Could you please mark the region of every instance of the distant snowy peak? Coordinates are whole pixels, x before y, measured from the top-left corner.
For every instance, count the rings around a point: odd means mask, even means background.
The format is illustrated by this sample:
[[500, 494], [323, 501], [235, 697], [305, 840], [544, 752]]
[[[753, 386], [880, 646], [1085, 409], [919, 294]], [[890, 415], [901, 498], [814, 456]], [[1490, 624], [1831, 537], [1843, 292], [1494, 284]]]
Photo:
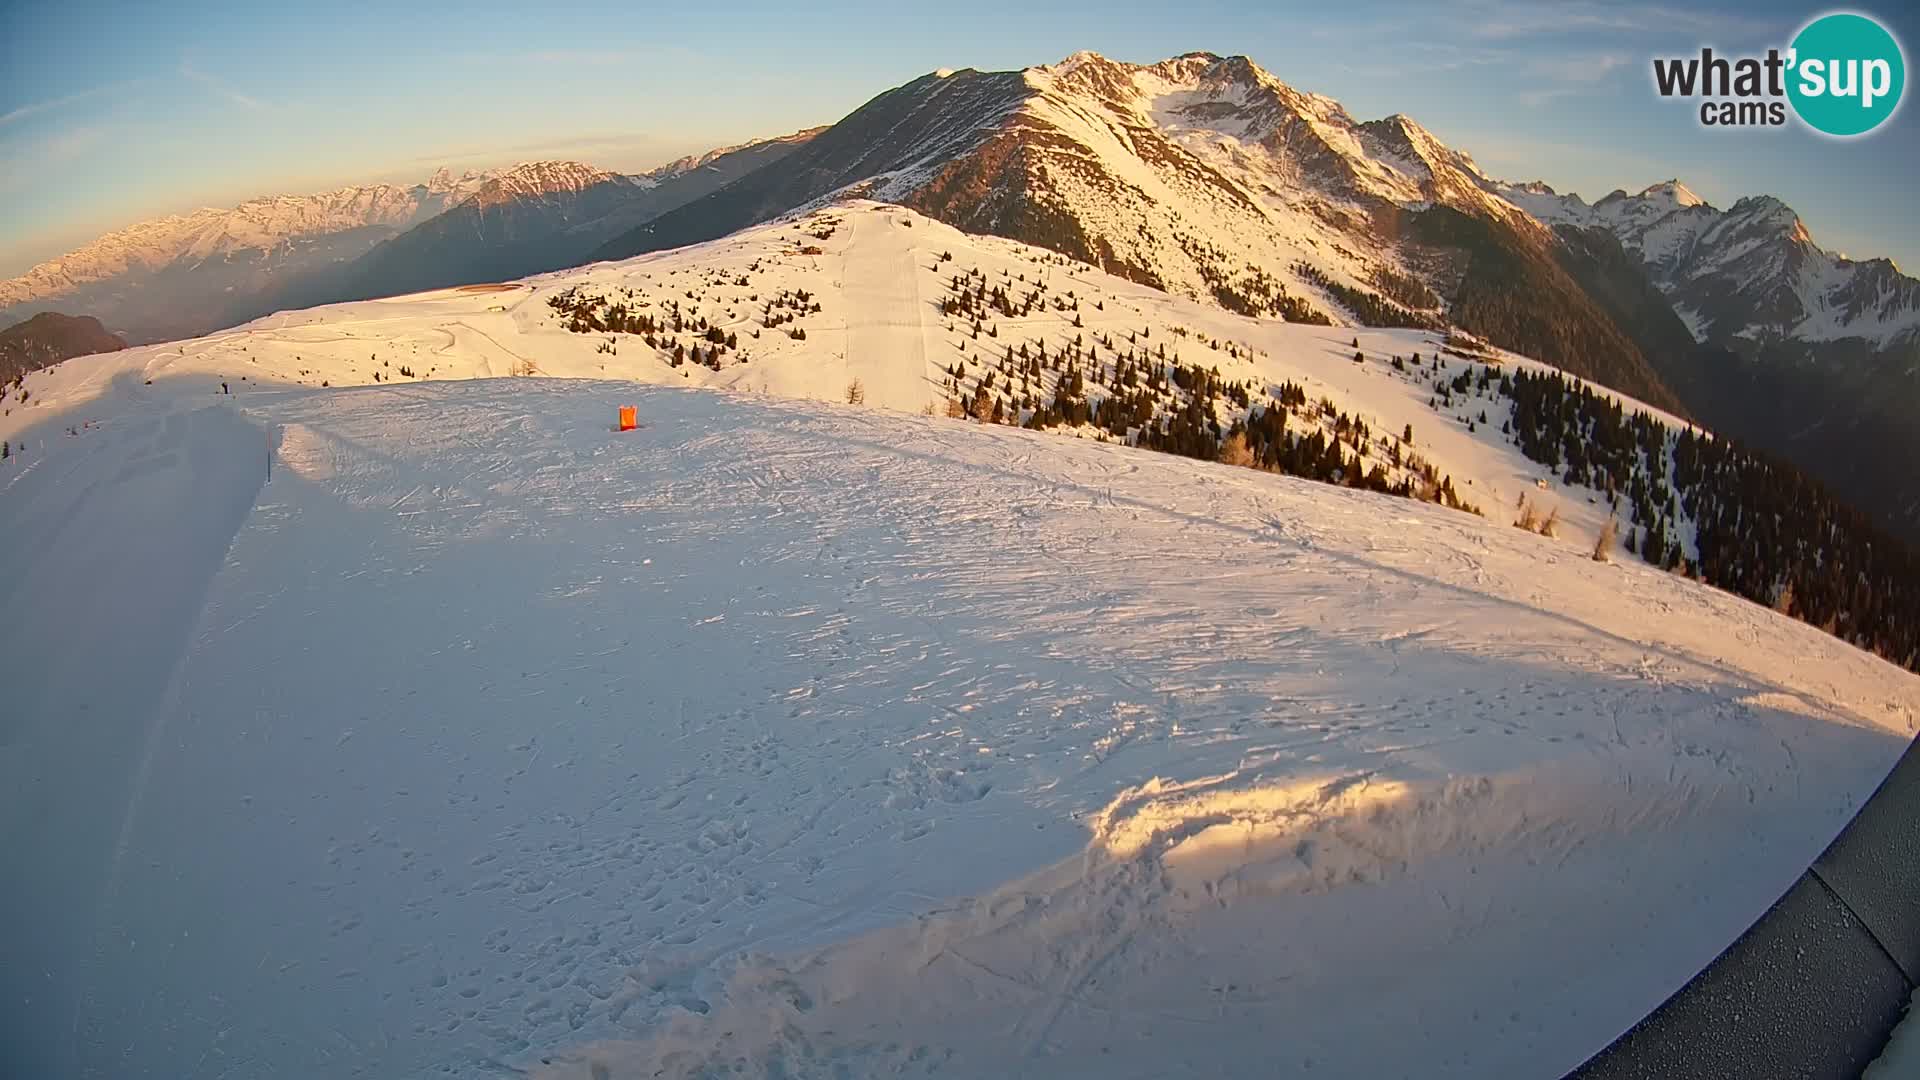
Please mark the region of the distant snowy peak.
[[1586, 226], [1603, 225], [1618, 231], [1633, 232], [1657, 222], [1674, 213], [1701, 207], [1710, 213], [1714, 209], [1678, 180], [1670, 180], [1648, 187], [1635, 195], [1618, 189], [1590, 205], [1575, 193], [1560, 194], [1544, 182], [1534, 181], [1518, 184], [1495, 181], [1490, 183], [1491, 190], [1546, 224]]
[[575, 193], [599, 184], [614, 182], [633, 184], [633, 179], [582, 163], [569, 161], [536, 161], [523, 163], [491, 175], [470, 198], [482, 208], [517, 200], [559, 193]]
[[1382, 145], [1405, 157], [1423, 163], [1429, 171], [1439, 167], [1455, 169], [1484, 180], [1484, 175], [1469, 155], [1447, 146], [1432, 133], [1404, 114], [1396, 113], [1381, 120], [1369, 122], [1359, 126], [1381, 141]]
[[247, 252], [269, 253], [293, 241], [370, 227], [405, 228], [478, 192], [493, 174], [468, 172], [455, 176], [442, 168], [425, 184], [402, 187], [388, 184], [354, 186], [308, 195], [271, 195], [252, 199], [227, 209], [207, 208], [140, 222], [106, 234], [75, 251], [36, 266], [20, 276], [0, 283], [0, 309], [55, 298], [81, 286], [132, 273], [158, 271], [185, 260], [198, 261]]
[[1561, 194], [1545, 182], [1535, 181], [1520, 183], [1493, 181], [1488, 188], [1504, 200], [1518, 207], [1530, 216], [1548, 226], [1565, 225], [1585, 227], [1599, 224], [1592, 207], [1575, 193]]
[[1631, 194], [1617, 190], [1589, 206], [1575, 194], [1560, 195], [1545, 184], [1495, 185], [1500, 194], [1546, 224], [1604, 228], [1614, 234], [1626, 250], [1640, 258], [1651, 276], [1702, 339], [1751, 347], [1782, 341], [1824, 342], [1857, 337], [1878, 348], [1920, 341], [1920, 284], [1885, 259], [1857, 261], [1819, 247], [1799, 215], [1776, 196], [1744, 196], [1724, 211], [1711, 205], [1676, 179]]
[[452, 202], [457, 202], [471, 195], [487, 182], [495, 173], [491, 171], [466, 171], [456, 175], [447, 167], [443, 166], [436, 170], [423, 186], [428, 194], [445, 198]]
[[1704, 201], [1676, 178], [1647, 187], [1640, 194], [1641, 199], [1654, 200], [1662, 200], [1677, 208], [1702, 205]]
[[1811, 235], [1796, 212], [1778, 198], [1763, 195], [1744, 197], [1736, 201], [1728, 212], [1728, 217], [1742, 219], [1751, 227], [1780, 231], [1791, 242], [1797, 244], [1812, 244]]
[[1656, 217], [1679, 210], [1706, 205], [1705, 201], [1676, 178], [1649, 186], [1633, 195], [1621, 189], [1617, 189], [1595, 203], [1593, 209], [1604, 216], [1610, 213], [1632, 215], [1643, 219]]

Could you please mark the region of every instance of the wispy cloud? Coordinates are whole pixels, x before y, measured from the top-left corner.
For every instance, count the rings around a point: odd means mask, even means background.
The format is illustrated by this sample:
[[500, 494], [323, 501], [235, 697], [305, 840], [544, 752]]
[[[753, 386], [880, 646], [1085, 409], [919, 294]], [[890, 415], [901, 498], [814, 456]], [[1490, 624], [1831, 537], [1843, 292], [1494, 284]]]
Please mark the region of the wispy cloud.
[[1342, 42], [1359, 38], [1395, 41], [1395, 47], [1434, 50], [1496, 50], [1529, 47], [1528, 39], [1577, 36], [1642, 39], [1674, 34], [1726, 38], [1790, 34], [1796, 23], [1735, 12], [1676, 8], [1657, 4], [1618, 4], [1573, 0], [1566, 2], [1527, 0], [1483, 0], [1358, 21], [1334, 21], [1306, 29], [1307, 37]]
[[1409, 66], [1424, 72], [1510, 71], [1524, 76], [1533, 86], [1515, 95], [1520, 103], [1535, 106], [1571, 96], [1634, 63], [1655, 38], [1681, 36], [1707, 42], [1788, 34], [1792, 27], [1779, 21], [1725, 12], [1697, 12], [1647, 4], [1605, 5], [1578, 0], [1561, 3], [1482, 0], [1437, 15], [1425, 14], [1361, 24], [1341, 24], [1308, 30], [1310, 36], [1333, 40], [1372, 36], [1396, 41], [1396, 50], [1416, 52], [1418, 59], [1402, 65], [1366, 60], [1336, 65], [1342, 70], [1369, 77], [1405, 77]]
[[1557, 78], [1562, 81], [1581, 84], [1590, 84], [1601, 80], [1611, 73], [1629, 64], [1631, 59], [1624, 54], [1610, 52], [1584, 55], [1567, 55], [1540, 62], [1538, 67], [1532, 73], [1539, 77]]
[[1575, 86], [1557, 86], [1555, 87], [1536, 87], [1517, 94], [1515, 98], [1519, 103], [1529, 108], [1539, 108], [1555, 101], [1574, 96], [1580, 92]]
[[1425, 74], [1462, 71], [1512, 63], [1512, 56], [1506, 51], [1436, 40], [1406, 42], [1396, 46], [1395, 52], [1418, 54], [1411, 63], [1405, 57], [1367, 60], [1359, 62], [1336, 62], [1333, 66], [1339, 70], [1369, 78], [1388, 79], [1404, 79], [1411, 68]]
[[101, 85], [60, 97], [18, 106], [0, 115], [0, 128], [39, 114], [59, 110], [85, 101], [102, 97], [138, 86], [142, 79]]
[[231, 103], [253, 112], [270, 112], [274, 106], [264, 100], [245, 93], [228, 83], [198, 68], [189, 62], [183, 62], [179, 68], [180, 75], [206, 88]]
[[1677, 33], [1735, 36], [1768, 33], [1782, 33], [1792, 28], [1776, 20], [1723, 11], [1699, 10], [1653, 5], [1605, 5], [1589, 3], [1542, 4], [1497, 0], [1479, 9], [1471, 34], [1484, 40], [1505, 41], [1523, 38], [1601, 32], [1630, 36], [1647, 36]]
[[1628, 66], [1633, 61], [1624, 54], [1608, 52], [1589, 54], [1570, 54], [1538, 57], [1526, 63], [1524, 68], [1532, 87], [1516, 95], [1516, 99], [1525, 106], [1538, 107], [1563, 98], [1591, 92], [1592, 88], [1614, 72]]

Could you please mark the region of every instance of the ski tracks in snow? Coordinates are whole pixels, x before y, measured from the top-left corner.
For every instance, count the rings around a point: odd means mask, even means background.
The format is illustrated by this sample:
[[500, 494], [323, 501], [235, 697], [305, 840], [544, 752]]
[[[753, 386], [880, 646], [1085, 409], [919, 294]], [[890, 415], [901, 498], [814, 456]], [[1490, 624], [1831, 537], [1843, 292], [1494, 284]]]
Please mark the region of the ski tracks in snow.
[[913, 241], [915, 230], [903, 224], [904, 215], [853, 215], [851, 227], [856, 231], [843, 270], [847, 326], [845, 343], [848, 378], [861, 380], [870, 401], [893, 403], [923, 402], [932, 400], [925, 340], [927, 313], [922, 307], [918, 282], [921, 270]]

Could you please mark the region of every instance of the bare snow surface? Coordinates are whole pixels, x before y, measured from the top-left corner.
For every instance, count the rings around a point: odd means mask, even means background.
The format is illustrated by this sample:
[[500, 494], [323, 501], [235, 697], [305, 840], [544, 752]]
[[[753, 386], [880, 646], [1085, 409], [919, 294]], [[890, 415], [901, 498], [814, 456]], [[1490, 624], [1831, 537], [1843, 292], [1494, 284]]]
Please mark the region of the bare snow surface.
[[[768, 259], [784, 224], [714, 245], [556, 276], [506, 293], [447, 293], [282, 316], [213, 338], [76, 360], [34, 377], [0, 431], [28, 451], [0, 468], [1, 853], [14, 873], [0, 903], [3, 1073], [93, 1077], [1166, 1076], [1175, 1075], [1558, 1076], [1679, 986], [1774, 900], [1867, 797], [1914, 733], [1920, 680], [1804, 625], [1689, 581], [1457, 511], [1067, 437], [921, 416], [955, 347], [923, 282], [934, 249], [998, 269], [1022, 253], [863, 206], [818, 256], [791, 256], [786, 282], [818, 282], [824, 306], [803, 343], [770, 331], [749, 363], [694, 373], [541, 324], [546, 294], [577, 280], [634, 281]], [[1386, 422], [1434, 426], [1423, 447], [1482, 492], [1531, 484], [1516, 454], [1442, 423], [1384, 364], [1352, 364], [1349, 329], [1282, 327], [1192, 309], [1084, 271], [1110, 318], [1176, 320], [1252, 344], [1258, 370], [1341, 391]], [[387, 352], [435, 378], [343, 388]], [[853, 376], [891, 410], [827, 404]], [[647, 380], [486, 379], [529, 360], [546, 373]], [[1409, 348], [1420, 336], [1359, 333], [1369, 349]], [[639, 405], [640, 431], [609, 430], [622, 403]]]

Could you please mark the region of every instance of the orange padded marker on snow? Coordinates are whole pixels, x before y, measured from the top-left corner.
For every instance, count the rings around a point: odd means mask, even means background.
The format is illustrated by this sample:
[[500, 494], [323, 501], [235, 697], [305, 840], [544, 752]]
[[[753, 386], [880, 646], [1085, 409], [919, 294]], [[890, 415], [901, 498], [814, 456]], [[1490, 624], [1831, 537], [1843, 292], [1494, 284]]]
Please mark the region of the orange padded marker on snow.
[[618, 419], [618, 430], [623, 431], [634, 430], [637, 426], [637, 410], [635, 406], [629, 405], [619, 406]]

